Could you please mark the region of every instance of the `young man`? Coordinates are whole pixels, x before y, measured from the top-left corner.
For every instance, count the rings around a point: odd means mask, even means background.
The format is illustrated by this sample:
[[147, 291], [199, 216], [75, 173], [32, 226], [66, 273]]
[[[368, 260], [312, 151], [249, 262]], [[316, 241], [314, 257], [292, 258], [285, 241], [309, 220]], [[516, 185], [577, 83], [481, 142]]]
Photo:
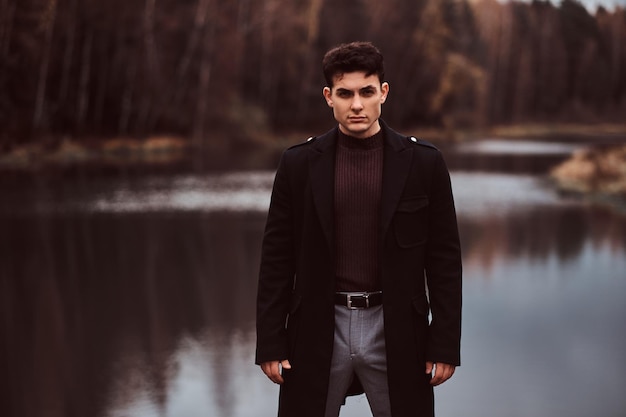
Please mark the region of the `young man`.
[[383, 58], [376, 47], [363, 41], [338, 46], [325, 54], [323, 68], [327, 84], [322, 93], [339, 126], [323, 135], [284, 151], [275, 179], [263, 243], [257, 302], [257, 363], [271, 380], [280, 385], [279, 417], [337, 417], [346, 395], [365, 392], [374, 417], [433, 416], [433, 387], [449, 379], [460, 361], [461, 279], [460, 245], [448, 171], [439, 151], [429, 143], [396, 133], [379, 118], [390, 87], [384, 80]]

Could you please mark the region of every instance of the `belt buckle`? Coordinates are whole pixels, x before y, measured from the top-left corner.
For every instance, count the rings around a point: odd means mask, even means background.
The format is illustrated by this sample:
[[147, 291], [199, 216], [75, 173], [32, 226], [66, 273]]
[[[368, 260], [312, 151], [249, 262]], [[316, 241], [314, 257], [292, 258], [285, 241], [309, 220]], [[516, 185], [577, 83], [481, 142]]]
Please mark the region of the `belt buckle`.
[[[364, 293], [360, 294], [347, 294], [347, 308], [353, 310], [365, 308], [369, 308], [369, 294], [367, 293]], [[365, 299], [365, 305], [364, 307], [354, 306], [352, 304], [352, 298], [354, 297], [361, 297]]]

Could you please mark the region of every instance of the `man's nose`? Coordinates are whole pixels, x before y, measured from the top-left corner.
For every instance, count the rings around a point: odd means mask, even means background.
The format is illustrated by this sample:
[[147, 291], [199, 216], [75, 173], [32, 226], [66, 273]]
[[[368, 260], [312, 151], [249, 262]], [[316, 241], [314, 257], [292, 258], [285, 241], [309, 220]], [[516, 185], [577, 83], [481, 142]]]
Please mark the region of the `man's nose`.
[[361, 110], [363, 107], [360, 97], [357, 95], [355, 95], [352, 101], [352, 103], [351, 108], [356, 111]]

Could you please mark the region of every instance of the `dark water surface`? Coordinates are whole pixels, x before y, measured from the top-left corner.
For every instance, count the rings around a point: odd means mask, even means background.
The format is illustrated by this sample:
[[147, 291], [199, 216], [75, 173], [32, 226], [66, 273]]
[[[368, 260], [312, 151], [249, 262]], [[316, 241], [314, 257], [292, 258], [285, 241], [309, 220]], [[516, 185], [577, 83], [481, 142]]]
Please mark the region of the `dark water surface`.
[[[0, 416], [107, 417], [256, 417], [276, 415], [277, 390], [254, 365], [254, 303], [260, 244], [273, 173], [265, 171], [203, 175], [155, 176], [123, 179], [95, 178], [23, 184], [4, 181], [0, 188], [0, 397]], [[491, 140], [445, 150], [452, 174], [464, 250], [465, 292], [462, 364], [453, 379], [436, 390], [438, 417], [626, 417], [626, 218], [625, 214], [558, 195], [545, 178], [546, 169], [583, 143], [504, 142]], [[370, 416], [364, 396], [350, 399], [341, 417]]]

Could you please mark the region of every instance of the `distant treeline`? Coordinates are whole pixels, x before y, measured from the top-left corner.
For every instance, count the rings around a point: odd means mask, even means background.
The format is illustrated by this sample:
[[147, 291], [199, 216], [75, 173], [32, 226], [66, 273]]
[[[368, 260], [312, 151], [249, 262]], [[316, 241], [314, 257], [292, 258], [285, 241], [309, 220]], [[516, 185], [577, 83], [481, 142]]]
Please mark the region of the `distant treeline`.
[[330, 124], [329, 111], [321, 97], [323, 82], [319, 63], [325, 50], [340, 42], [369, 39], [379, 46], [386, 58], [386, 77], [391, 85], [391, 95], [384, 109], [384, 117], [398, 127], [431, 126], [449, 128], [463, 128], [535, 121], [623, 121], [626, 114], [626, 11], [599, 9], [592, 15], [577, 1], [563, 0], [558, 7], [546, 1], [500, 3], [495, 0], [0, 0], [0, 150], [38, 138], [140, 137], [163, 133], [182, 135], [201, 142], [220, 137], [245, 138], [273, 131], [308, 130], [316, 132]]

